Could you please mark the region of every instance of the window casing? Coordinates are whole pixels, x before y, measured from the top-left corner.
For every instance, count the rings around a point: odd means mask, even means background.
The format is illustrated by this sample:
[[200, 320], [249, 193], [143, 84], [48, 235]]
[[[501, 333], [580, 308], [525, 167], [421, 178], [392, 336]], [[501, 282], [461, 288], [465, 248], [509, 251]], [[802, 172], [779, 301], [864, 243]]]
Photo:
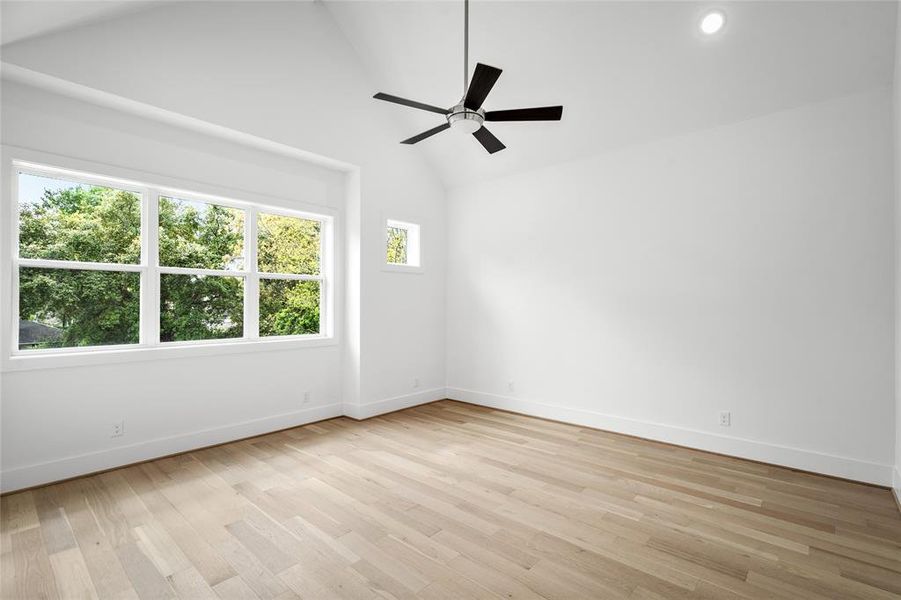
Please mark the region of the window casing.
[[386, 219], [386, 267], [390, 270], [413, 271], [419, 272], [422, 266], [421, 255], [421, 233], [419, 224], [391, 219]]
[[[11, 335], [10, 358], [77, 353], [106, 353], [112, 351], [276, 341], [309, 341], [333, 338], [333, 246], [334, 218], [329, 215], [297, 211], [170, 188], [18, 161], [12, 161], [12, 240]], [[22, 256], [20, 249], [20, 210], [19, 175], [50, 178], [81, 185], [107, 188], [136, 196], [140, 213], [139, 258], [125, 262], [111, 262]], [[21, 283], [35, 273], [48, 273], [52, 270], [68, 273], [99, 272], [136, 283], [138, 314], [135, 333], [125, 334], [121, 342], [42, 348], [19, 347]], [[176, 266], [160, 257], [160, 205], [173, 199], [198, 205], [214, 206], [242, 214], [243, 255], [225, 264]], [[204, 339], [173, 339], [161, 331], [161, 318], [166, 310], [163, 294], [167, 277], [195, 282], [211, 278], [241, 282], [240, 335], [209, 336]], [[260, 270], [257, 260], [259, 219], [272, 219], [305, 224], [308, 230], [317, 232], [315, 268], [293, 269], [276, 264], [271, 271]], [[260, 303], [261, 285], [268, 292], [274, 280], [281, 283], [283, 303], [267, 302], [291, 316], [289, 309], [308, 315], [302, 319], [282, 319], [279, 326], [260, 331]], [[306, 304], [299, 307], [289, 292], [300, 288]], [[201, 303], [209, 296], [200, 294]]]

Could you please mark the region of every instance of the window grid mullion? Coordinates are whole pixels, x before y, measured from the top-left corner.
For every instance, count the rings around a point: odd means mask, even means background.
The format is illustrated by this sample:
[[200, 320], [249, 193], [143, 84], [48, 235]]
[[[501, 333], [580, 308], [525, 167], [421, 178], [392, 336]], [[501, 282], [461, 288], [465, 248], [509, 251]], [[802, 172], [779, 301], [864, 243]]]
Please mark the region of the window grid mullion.
[[159, 273], [166, 274], [208, 276], [239, 277], [245, 277], [250, 273], [246, 270], [234, 271], [225, 270], [184, 267], [176, 267], [158, 266]]
[[318, 304], [319, 314], [319, 335], [331, 330], [328, 321], [330, 317], [327, 310], [328, 288], [329, 281], [325, 277], [327, 270], [325, 247], [329, 236], [329, 232], [325, 221], [319, 221], [319, 242], [318, 247], [319, 263], [318, 267], [319, 275], [317, 279], [319, 282], [319, 300]]
[[259, 272], [257, 274], [260, 279], [279, 279], [286, 280], [309, 281], [323, 281], [324, 277], [321, 275], [298, 274], [286, 273]]
[[146, 251], [142, 258], [142, 263], [146, 268], [143, 276], [142, 287], [141, 330], [142, 334], [141, 343], [145, 345], [156, 346], [160, 344], [160, 281], [159, 258], [159, 189], [148, 189], [146, 213], [147, 217], [146, 226], [142, 228], [143, 238], [142, 243]]
[[12, 246], [9, 250], [12, 261], [11, 286], [10, 291], [12, 295], [10, 305], [11, 309], [8, 324], [10, 328], [10, 352], [15, 354], [19, 349], [20, 308], [19, 273], [20, 269], [19, 258], [20, 254], [19, 241], [20, 218], [19, 187], [19, 177], [18, 170], [14, 165], [11, 177], [11, 220], [12, 230], [9, 237]]
[[319, 334], [324, 335], [333, 335], [335, 331], [334, 310], [333, 299], [335, 275], [335, 237], [334, 221], [328, 221], [322, 220], [320, 225], [319, 244], [319, 275], [323, 278], [319, 286]]
[[48, 259], [19, 258], [14, 261], [18, 267], [25, 267], [55, 269], [82, 270], [90, 270], [120, 272], [141, 272], [145, 269], [142, 264], [113, 263], [103, 263], [83, 261], [75, 261]]
[[259, 339], [259, 280], [257, 251], [258, 225], [258, 210], [252, 206], [247, 209], [245, 220], [245, 269], [250, 273], [245, 277], [244, 296], [244, 336], [250, 339]]

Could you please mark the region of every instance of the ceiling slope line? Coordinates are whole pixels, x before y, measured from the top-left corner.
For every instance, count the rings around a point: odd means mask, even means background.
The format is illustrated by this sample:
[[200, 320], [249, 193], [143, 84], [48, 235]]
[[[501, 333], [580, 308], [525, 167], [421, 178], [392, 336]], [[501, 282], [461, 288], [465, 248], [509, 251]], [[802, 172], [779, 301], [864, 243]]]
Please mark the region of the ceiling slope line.
[[160, 4], [154, 0], [104, 0], [100, 2], [65, 2], [65, 8], [55, 7], [49, 2], [32, 2], [4, 6], [3, 19], [3, 26], [0, 30], [0, 47], [5, 47], [22, 42], [26, 42], [78, 28], [100, 24], [134, 14], [158, 8]]
[[0, 79], [23, 84], [88, 103], [162, 123], [259, 150], [294, 159], [333, 170], [344, 172], [354, 172], [360, 169], [357, 165], [322, 155], [269, 139], [125, 97], [7, 62], [0, 62]]

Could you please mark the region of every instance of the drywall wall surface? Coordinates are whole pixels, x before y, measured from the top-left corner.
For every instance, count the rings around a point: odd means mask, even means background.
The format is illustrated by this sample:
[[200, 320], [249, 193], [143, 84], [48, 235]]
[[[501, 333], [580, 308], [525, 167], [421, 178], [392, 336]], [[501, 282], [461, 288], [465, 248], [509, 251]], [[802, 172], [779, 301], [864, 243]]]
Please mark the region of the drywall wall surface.
[[[3, 490], [11, 489], [309, 421], [341, 414], [341, 344], [330, 346], [196, 356], [84, 366], [7, 371], [2, 374], [2, 454]], [[4, 82], [2, 102], [2, 137], [5, 159], [23, 158], [24, 149], [41, 149], [41, 160], [55, 166], [69, 166], [71, 158], [104, 175], [118, 175], [123, 168], [140, 180], [200, 192], [237, 192], [262, 203], [297, 209], [320, 210], [336, 216], [338, 259], [343, 253], [344, 174], [193, 134], [14, 83]], [[125, 435], [114, 439], [110, 435], [114, 422], [125, 421]], [[3, 228], [9, 227], [11, 212], [4, 210]], [[340, 319], [343, 313], [339, 303], [336, 316]], [[4, 193], [3, 202], [13, 203]]]
[[[885, 88], [451, 191], [448, 203], [448, 394], [453, 397], [838, 475], [888, 484], [893, 460], [893, 215], [891, 91]], [[731, 427], [719, 426], [720, 411], [731, 412]]]
[[[294, 421], [343, 413], [360, 416], [444, 397], [445, 372], [445, 275], [444, 190], [412, 149], [400, 145], [389, 111], [371, 98], [373, 91], [354, 54], [326, 11], [316, 3], [178, 3], [3, 46], [3, 62], [354, 165], [356, 172], [330, 175], [324, 188], [345, 223], [342, 242], [347, 290], [338, 327], [345, 331], [338, 346], [280, 354], [266, 352], [245, 358], [230, 356], [155, 364], [144, 368], [134, 365], [56, 371], [42, 379], [32, 373], [3, 373], [3, 425], [18, 430], [3, 437], [4, 482], [14, 470], [84, 453], [104, 452], [112, 444], [101, 435], [122, 406], [130, 406], [127, 442], [148, 442], [162, 436], [190, 436], [206, 429], [233, 426], [228, 436], [248, 430], [235, 424], [254, 422], [257, 428], [293, 421], [276, 416], [298, 412], [295, 395], [310, 387], [319, 404], [316, 412], [295, 415]], [[214, 140], [185, 139], [186, 133], [124, 116], [108, 109], [77, 108], [54, 115], [59, 99], [36, 102], [3, 85], [3, 143], [210, 183], [225, 176], [235, 188], [285, 197], [284, 188], [302, 172], [308, 191], [319, 185], [306, 169], [285, 159], [251, 158], [252, 152]], [[424, 269], [415, 275], [384, 270], [385, 218], [421, 223]], [[80, 411], [80, 424], [61, 436], [72, 443], [41, 443], [54, 436], [70, 414], [64, 409], [44, 424], [46, 411], [65, 401], [69, 411]], [[134, 381], [154, 381], [153, 386], [134, 393]], [[107, 382], [92, 401], [95, 377]], [[222, 380], [203, 389], [215, 372]], [[47, 466], [43, 473], [66, 471]]]
[[[194, 3], [162, 3], [162, 7], [4, 46], [3, 61], [359, 166], [359, 244], [354, 244], [360, 269], [358, 311], [349, 321], [360, 324], [358, 356], [351, 357], [360, 385], [346, 385], [352, 410], [387, 399], [396, 402], [414, 401], [424, 393], [443, 394], [445, 340], [444, 285], [445, 281], [444, 190], [422, 159], [410, 147], [397, 144], [404, 131], [393, 125], [394, 108], [371, 99], [375, 89], [328, 11], [318, 3], [258, 2], [202, 2]], [[383, 270], [385, 235], [383, 221], [386, 217], [422, 223], [424, 272], [415, 276]]]
[[898, 11], [896, 26], [895, 51], [895, 63], [893, 97], [894, 121], [894, 164], [895, 186], [895, 257], [894, 270], [895, 292], [895, 448], [893, 482], [894, 491], [901, 507], [901, 11]]

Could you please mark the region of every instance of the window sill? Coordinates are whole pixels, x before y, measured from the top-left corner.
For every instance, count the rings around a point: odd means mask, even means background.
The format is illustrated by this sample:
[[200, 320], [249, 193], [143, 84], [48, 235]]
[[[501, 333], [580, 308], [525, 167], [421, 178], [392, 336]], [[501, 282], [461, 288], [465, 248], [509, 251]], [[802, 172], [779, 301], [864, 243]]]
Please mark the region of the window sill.
[[42, 353], [13, 355], [4, 359], [2, 372], [9, 372], [74, 367], [160, 360], [177, 358], [200, 357], [233, 354], [247, 354], [269, 351], [281, 351], [336, 346], [338, 342], [334, 337], [311, 336], [303, 338], [298, 337], [252, 340], [218, 340], [214, 342], [188, 343], [171, 343], [155, 346], [133, 346], [125, 348], [117, 348], [105, 347], [101, 350]]
[[424, 273], [423, 266], [417, 266], [387, 263], [382, 266], [382, 270], [388, 272], [418, 274]]

